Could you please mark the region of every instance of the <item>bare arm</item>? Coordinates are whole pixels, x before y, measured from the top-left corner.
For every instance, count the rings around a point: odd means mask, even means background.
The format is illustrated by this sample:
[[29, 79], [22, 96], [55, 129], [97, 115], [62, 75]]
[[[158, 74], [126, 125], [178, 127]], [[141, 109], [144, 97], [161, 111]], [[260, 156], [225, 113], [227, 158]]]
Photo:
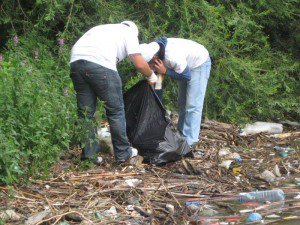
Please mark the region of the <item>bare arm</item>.
[[130, 54], [129, 57], [138, 71], [144, 75], [146, 77], [147, 77], [151, 76], [153, 72], [152, 71], [149, 66], [147, 62], [145, 61], [140, 53], [136, 54]]

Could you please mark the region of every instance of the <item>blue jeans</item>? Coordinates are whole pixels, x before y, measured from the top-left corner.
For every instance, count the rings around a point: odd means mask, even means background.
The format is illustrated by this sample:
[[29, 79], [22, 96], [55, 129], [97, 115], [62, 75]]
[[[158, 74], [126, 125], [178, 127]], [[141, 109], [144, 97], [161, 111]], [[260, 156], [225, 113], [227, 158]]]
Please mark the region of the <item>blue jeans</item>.
[[117, 71], [112, 70], [91, 62], [83, 60], [79, 60], [71, 63], [71, 73], [70, 75], [73, 82], [76, 93], [78, 110], [78, 114], [81, 119], [83, 127], [86, 131], [84, 137], [84, 145], [82, 155], [82, 159], [91, 158], [95, 156], [100, 150], [98, 142], [97, 133], [94, 116], [96, 105], [97, 97], [104, 102], [106, 114], [110, 127], [111, 136], [116, 160], [119, 161], [126, 161], [130, 156], [132, 151], [126, 135], [126, 126], [121, 79]]
[[179, 81], [179, 94], [178, 98], [179, 112], [178, 129], [182, 135], [187, 141], [189, 145], [196, 143], [199, 139], [201, 121], [203, 106], [206, 90], [207, 85], [210, 74], [211, 62], [210, 58], [208, 58], [207, 61], [200, 66], [191, 70], [191, 81]]

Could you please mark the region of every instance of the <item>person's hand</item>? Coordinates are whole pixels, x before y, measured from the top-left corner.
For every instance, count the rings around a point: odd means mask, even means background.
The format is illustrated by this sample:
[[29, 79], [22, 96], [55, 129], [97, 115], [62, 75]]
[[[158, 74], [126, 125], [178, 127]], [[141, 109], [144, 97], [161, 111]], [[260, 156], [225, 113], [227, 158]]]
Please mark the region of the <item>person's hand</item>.
[[153, 72], [152, 73], [150, 76], [146, 77], [147, 80], [149, 85], [152, 85], [156, 83], [158, 79], [157, 75]]
[[166, 74], [167, 69], [164, 64], [162, 60], [158, 59], [157, 58], [154, 62], [154, 67], [157, 73], [160, 74]]

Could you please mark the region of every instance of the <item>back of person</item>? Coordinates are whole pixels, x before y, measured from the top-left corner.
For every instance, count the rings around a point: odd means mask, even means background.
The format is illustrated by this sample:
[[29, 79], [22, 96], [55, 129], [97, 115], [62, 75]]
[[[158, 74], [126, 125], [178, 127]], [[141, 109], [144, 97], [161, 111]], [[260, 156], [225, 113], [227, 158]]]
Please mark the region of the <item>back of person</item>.
[[117, 71], [116, 64], [127, 56], [128, 53], [126, 49], [133, 49], [138, 48], [138, 34], [133, 31], [127, 26], [123, 24], [108, 24], [104, 25], [100, 25], [92, 28], [83, 35], [75, 44], [72, 49], [70, 63], [79, 60], [86, 60], [100, 65], [113, 70]]
[[[204, 63], [207, 59], [209, 55], [209, 54], [206, 48], [202, 45], [194, 41], [180, 38], [167, 38], [168, 41], [166, 46], [165, 53], [165, 59], [167, 66], [169, 61], [170, 62], [178, 62], [183, 61], [179, 59], [185, 59], [190, 69], [196, 68], [197, 67]], [[171, 68], [175, 66], [170, 66]], [[184, 66], [183, 70], [186, 67]]]

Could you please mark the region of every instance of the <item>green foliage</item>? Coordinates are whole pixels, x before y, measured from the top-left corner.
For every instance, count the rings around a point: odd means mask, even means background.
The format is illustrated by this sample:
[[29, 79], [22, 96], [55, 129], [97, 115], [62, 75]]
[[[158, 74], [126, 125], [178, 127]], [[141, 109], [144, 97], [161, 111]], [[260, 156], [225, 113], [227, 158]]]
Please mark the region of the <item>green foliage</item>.
[[[70, 82], [67, 62], [63, 57], [58, 59], [52, 56], [48, 46], [44, 45], [42, 40], [35, 35], [26, 37], [19, 42], [16, 46], [10, 45], [11, 49], [6, 51], [1, 68], [1, 76], [0, 113], [1, 117], [0, 124], [0, 141], [1, 145], [0, 170], [1, 176], [0, 181], [7, 183], [17, 181], [19, 174], [30, 175], [40, 175], [47, 171], [47, 168], [58, 159], [61, 150], [68, 149], [74, 134], [74, 124], [76, 117], [76, 104], [72, 92], [68, 87]], [[58, 56], [64, 56], [62, 51]]]
[[[40, 0], [32, 1], [5, 0], [1, 3], [0, 32], [1, 38], [0, 47], [4, 60], [1, 65], [0, 77], [0, 166], [1, 182], [10, 183], [18, 181], [19, 177], [44, 174], [46, 168], [58, 159], [60, 152], [70, 146], [79, 138], [74, 125], [76, 118], [76, 100], [69, 74], [68, 61], [71, 47], [82, 34], [95, 25], [109, 23], [118, 23], [124, 20], [134, 20], [139, 27], [141, 43], [151, 41], [155, 38], [164, 35], [168, 37], [180, 37], [194, 40], [206, 46], [212, 59], [212, 69], [207, 91], [204, 113], [207, 118], [238, 123], [260, 120], [300, 119], [299, 44], [299, 14], [300, 2], [296, 0], [253, 1], [221, 0], [168, 0], [163, 3], [153, 0], [117, 1], [93, 0]], [[141, 79], [141, 75], [136, 76], [136, 71], [129, 60], [124, 60], [118, 67], [124, 86], [124, 91]], [[170, 109], [176, 109], [177, 85], [175, 81], [165, 78], [164, 104]], [[98, 120], [103, 118], [104, 111], [100, 104], [96, 115]], [[20, 36], [20, 42], [16, 47], [12, 40], [14, 35]], [[64, 39], [65, 47], [58, 47], [58, 39]], [[66, 89], [70, 94], [65, 97]], [[37, 49], [39, 54], [35, 57]]]

